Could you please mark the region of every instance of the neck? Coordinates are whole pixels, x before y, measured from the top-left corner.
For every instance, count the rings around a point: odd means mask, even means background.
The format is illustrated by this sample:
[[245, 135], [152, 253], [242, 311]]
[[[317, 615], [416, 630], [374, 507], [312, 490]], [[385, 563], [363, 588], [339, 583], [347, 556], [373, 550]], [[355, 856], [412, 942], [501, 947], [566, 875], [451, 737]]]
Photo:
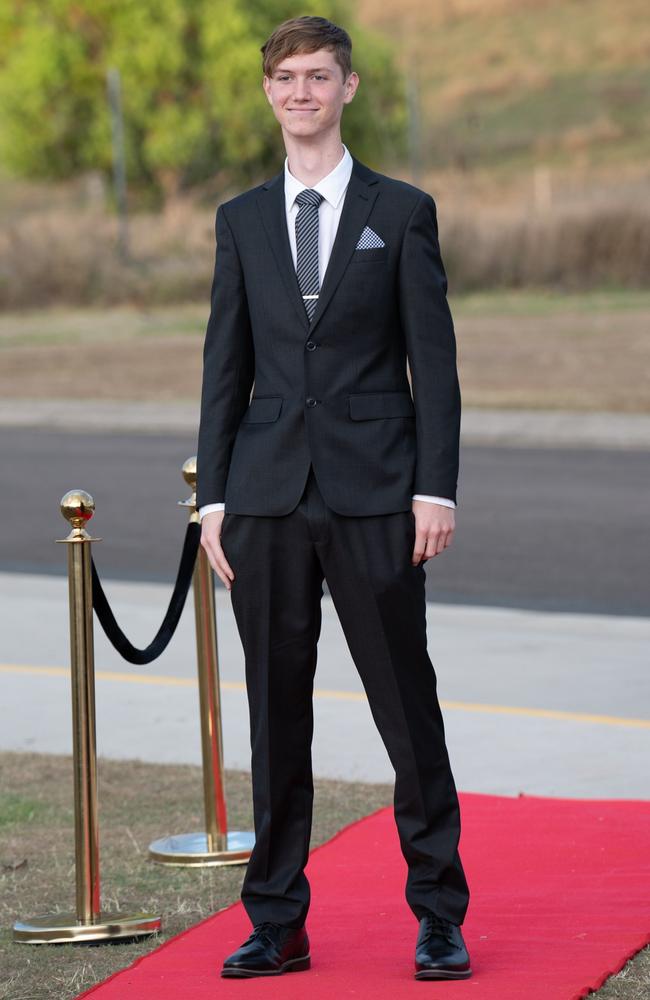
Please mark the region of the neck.
[[311, 187], [332, 171], [341, 160], [344, 154], [340, 133], [338, 129], [334, 132], [309, 139], [297, 139], [293, 136], [285, 134], [284, 138], [288, 161], [288, 166], [291, 174], [308, 187]]

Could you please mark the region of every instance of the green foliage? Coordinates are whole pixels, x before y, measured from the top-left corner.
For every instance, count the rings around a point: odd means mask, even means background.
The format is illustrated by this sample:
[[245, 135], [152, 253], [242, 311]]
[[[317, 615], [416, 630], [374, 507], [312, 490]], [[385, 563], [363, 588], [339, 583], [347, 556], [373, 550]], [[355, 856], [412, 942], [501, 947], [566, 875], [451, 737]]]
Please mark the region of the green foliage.
[[[280, 130], [262, 90], [261, 46], [277, 23], [296, 14], [294, 4], [281, 0], [23, 0], [0, 0], [0, 160], [8, 170], [23, 177], [61, 179], [89, 169], [111, 170], [111, 124], [106, 92], [106, 70], [117, 66], [121, 76], [129, 181], [164, 195], [219, 174], [239, 184], [276, 168], [283, 150]], [[319, 14], [347, 27], [353, 39], [353, 64], [361, 79], [359, 91], [343, 115], [344, 138], [360, 158], [379, 159], [404, 152], [405, 128], [403, 84], [384, 42], [350, 24], [340, 0], [307, 1], [300, 12]]]
[[30, 799], [14, 793], [0, 793], [0, 828], [22, 823], [32, 822], [36, 817], [40, 817], [44, 810], [43, 804], [36, 800]]

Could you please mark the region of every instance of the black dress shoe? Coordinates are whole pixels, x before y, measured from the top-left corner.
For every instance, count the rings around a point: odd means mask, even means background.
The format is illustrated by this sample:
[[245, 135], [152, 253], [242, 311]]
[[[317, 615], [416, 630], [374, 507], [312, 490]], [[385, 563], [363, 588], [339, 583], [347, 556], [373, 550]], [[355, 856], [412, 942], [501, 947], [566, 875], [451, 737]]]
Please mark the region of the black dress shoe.
[[471, 974], [469, 955], [459, 926], [433, 913], [428, 913], [421, 919], [415, 954], [415, 979], [467, 979]]
[[237, 977], [246, 978], [256, 976], [278, 975], [285, 972], [306, 970], [310, 968], [309, 940], [304, 926], [298, 929], [271, 922], [264, 922], [255, 926], [250, 936], [241, 947], [225, 960], [221, 973], [222, 977]]

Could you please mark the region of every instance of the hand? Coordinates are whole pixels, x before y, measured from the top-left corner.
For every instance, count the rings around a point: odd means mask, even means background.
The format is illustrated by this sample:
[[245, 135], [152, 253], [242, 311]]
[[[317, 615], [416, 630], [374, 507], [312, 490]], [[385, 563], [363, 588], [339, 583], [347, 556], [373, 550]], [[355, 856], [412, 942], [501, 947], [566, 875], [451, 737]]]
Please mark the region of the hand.
[[416, 499], [411, 506], [415, 517], [416, 535], [412, 558], [412, 564], [416, 566], [439, 554], [451, 544], [455, 527], [455, 514], [454, 509], [441, 504]]
[[227, 560], [221, 545], [220, 537], [224, 511], [219, 510], [205, 514], [201, 521], [201, 544], [206, 551], [210, 564], [225, 586], [227, 590], [231, 590], [234, 573]]

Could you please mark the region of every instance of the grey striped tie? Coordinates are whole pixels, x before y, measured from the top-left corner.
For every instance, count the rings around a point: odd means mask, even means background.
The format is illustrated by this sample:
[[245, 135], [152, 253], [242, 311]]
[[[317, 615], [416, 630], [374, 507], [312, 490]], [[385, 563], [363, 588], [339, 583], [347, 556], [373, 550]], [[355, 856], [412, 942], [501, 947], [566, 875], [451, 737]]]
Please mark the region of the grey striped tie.
[[311, 321], [318, 301], [319, 281], [318, 239], [319, 233], [319, 206], [324, 196], [312, 189], [304, 189], [295, 197], [299, 207], [295, 222], [297, 257], [296, 269], [298, 281], [309, 320]]

